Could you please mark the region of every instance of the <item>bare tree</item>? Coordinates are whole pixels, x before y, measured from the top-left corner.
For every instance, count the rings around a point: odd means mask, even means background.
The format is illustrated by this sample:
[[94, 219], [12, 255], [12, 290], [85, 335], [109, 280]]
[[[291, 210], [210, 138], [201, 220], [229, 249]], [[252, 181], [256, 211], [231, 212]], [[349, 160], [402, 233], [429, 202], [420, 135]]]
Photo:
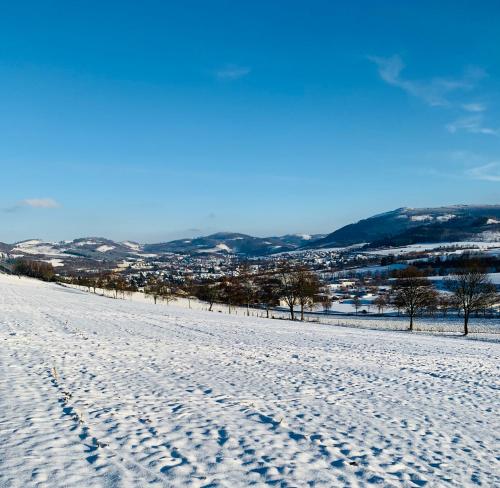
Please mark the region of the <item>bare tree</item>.
[[260, 276], [256, 279], [256, 300], [265, 307], [266, 313], [266, 317], [269, 318], [269, 314], [270, 308], [279, 305], [280, 293], [280, 280], [273, 274], [267, 273]]
[[326, 314], [331, 310], [332, 306], [332, 299], [329, 294], [327, 289], [325, 289], [320, 297], [321, 304], [323, 308], [324, 313]]
[[321, 284], [317, 275], [313, 272], [302, 266], [295, 274], [296, 291], [301, 313], [301, 321], [304, 321], [304, 309], [312, 306], [321, 289]]
[[438, 298], [438, 308], [442, 313], [444, 317], [446, 317], [448, 313], [448, 311], [454, 308], [455, 302], [456, 301], [446, 294], [442, 293], [441, 293]]
[[154, 300], [154, 304], [156, 304], [159, 297], [161, 297], [161, 282], [159, 278], [152, 275], [148, 277], [148, 279], [144, 288], [144, 292], [147, 296], [151, 296]]
[[471, 263], [470, 265], [462, 269], [457, 270], [453, 275], [446, 279], [446, 285], [449, 291], [452, 292], [456, 303], [459, 309], [463, 312], [464, 322], [464, 336], [470, 332], [468, 327], [470, 314], [489, 307], [493, 305], [498, 299], [495, 286], [491, 282], [486, 271]]
[[378, 313], [381, 314], [387, 306], [387, 302], [386, 298], [382, 295], [378, 295], [374, 300], [373, 303], [377, 308]]
[[247, 316], [251, 315], [250, 314], [250, 305], [255, 302], [256, 293], [254, 279], [255, 281], [255, 277], [252, 271], [250, 266], [246, 261], [240, 265], [239, 269], [238, 280], [238, 284], [245, 303]]
[[208, 302], [209, 306], [209, 311], [212, 311], [214, 303], [219, 299], [220, 295], [220, 283], [213, 280], [208, 280], [203, 282], [196, 286], [194, 291], [196, 297], [200, 300]]
[[278, 264], [277, 274], [276, 275], [280, 281], [280, 296], [285, 302], [289, 309], [291, 320], [295, 320], [295, 312], [294, 308], [297, 304], [298, 300], [298, 296], [296, 282], [296, 270], [291, 264], [285, 261], [283, 261]]
[[361, 300], [359, 296], [357, 295], [356, 294], [353, 298], [352, 302], [355, 309], [356, 316], [358, 313], [358, 311], [361, 306]]
[[411, 266], [399, 272], [395, 281], [392, 286], [394, 304], [398, 309], [403, 308], [410, 318], [409, 331], [413, 330], [414, 317], [424, 311], [429, 305], [435, 301], [436, 295], [436, 291], [433, 289], [432, 284], [424, 274], [415, 267]]
[[184, 276], [184, 280], [182, 288], [188, 300], [188, 308], [191, 309], [191, 300], [192, 298], [195, 294], [195, 286], [194, 281], [192, 275], [189, 274]]

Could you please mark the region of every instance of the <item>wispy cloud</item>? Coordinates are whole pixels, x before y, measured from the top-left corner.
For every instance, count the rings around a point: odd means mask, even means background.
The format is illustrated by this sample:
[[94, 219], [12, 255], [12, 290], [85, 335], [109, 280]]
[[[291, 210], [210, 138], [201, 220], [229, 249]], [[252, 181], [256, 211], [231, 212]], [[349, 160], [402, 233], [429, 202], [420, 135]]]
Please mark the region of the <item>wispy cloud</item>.
[[448, 78], [436, 77], [426, 80], [407, 79], [402, 74], [405, 66], [400, 56], [396, 55], [389, 57], [370, 56], [368, 59], [377, 65], [380, 77], [387, 83], [403, 90], [410, 95], [419, 98], [429, 105], [453, 110], [461, 115], [455, 120], [449, 123], [444, 127], [452, 134], [463, 131], [475, 134], [500, 136], [500, 128], [494, 128], [487, 126], [484, 122], [484, 114], [488, 108], [485, 104], [477, 101], [463, 101], [463, 93], [475, 88], [478, 82], [486, 76], [486, 72], [482, 69], [477, 67], [468, 67], [460, 78]]
[[495, 161], [483, 165], [474, 167], [467, 170], [466, 174], [469, 178], [493, 182], [500, 182], [500, 162]]
[[377, 65], [379, 75], [386, 83], [399, 88], [411, 95], [421, 99], [430, 106], [452, 106], [447, 96], [454, 92], [473, 88], [476, 82], [485, 76], [485, 72], [481, 68], [472, 67], [468, 68], [462, 77], [454, 79], [450, 78], [435, 77], [428, 80], [416, 80], [408, 79], [402, 76], [402, 72], [405, 66], [400, 56], [394, 55], [390, 57], [369, 56], [368, 59]]
[[462, 109], [463, 109], [468, 112], [482, 112], [486, 110], [486, 106], [484, 104], [480, 103], [466, 103], [461, 105]]
[[486, 155], [466, 150], [456, 150], [439, 153], [429, 154], [429, 157], [435, 160], [437, 158], [441, 160], [440, 169], [430, 168], [427, 173], [434, 176], [450, 178], [470, 179], [494, 182], [500, 182], [500, 161]]
[[470, 133], [477, 134], [496, 135], [500, 135], [500, 129], [496, 129], [484, 126], [484, 119], [482, 114], [478, 114], [460, 118], [446, 125], [447, 130], [451, 133], [455, 133], [458, 131], [463, 130]]
[[56, 208], [60, 206], [58, 202], [51, 198], [33, 198], [31, 199], [26, 199], [19, 203], [22, 205], [33, 208]]
[[25, 199], [10, 207], [2, 209], [6, 212], [15, 212], [24, 208], [43, 209], [52, 209], [60, 207], [60, 205], [57, 201], [52, 198], [29, 198]]
[[243, 66], [233, 65], [227, 65], [224, 67], [219, 69], [215, 73], [216, 78], [220, 80], [231, 81], [236, 80], [242, 78], [246, 76], [251, 72], [251, 68]]

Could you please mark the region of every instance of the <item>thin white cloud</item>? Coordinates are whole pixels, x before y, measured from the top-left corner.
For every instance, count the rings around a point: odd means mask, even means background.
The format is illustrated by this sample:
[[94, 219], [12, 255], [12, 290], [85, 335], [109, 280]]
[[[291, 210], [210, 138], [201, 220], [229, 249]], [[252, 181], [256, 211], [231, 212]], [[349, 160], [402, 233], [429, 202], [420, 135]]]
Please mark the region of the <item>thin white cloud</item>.
[[470, 112], [482, 112], [486, 110], [486, 106], [484, 104], [480, 103], [466, 103], [461, 106], [465, 111]]
[[476, 134], [497, 135], [496, 136], [500, 135], [500, 129], [496, 129], [489, 127], [485, 126], [482, 114], [478, 114], [460, 118], [446, 125], [446, 129], [451, 133], [455, 133], [461, 130], [471, 133]]
[[216, 71], [215, 74], [216, 78], [220, 80], [231, 81], [236, 80], [242, 78], [246, 76], [251, 72], [251, 68], [242, 66], [234, 65], [226, 65], [226, 66]]
[[500, 162], [490, 162], [490, 163], [468, 169], [466, 172], [466, 174], [469, 178], [493, 182], [500, 182]]
[[368, 59], [377, 65], [379, 76], [387, 83], [403, 90], [409, 94], [422, 100], [430, 106], [451, 106], [448, 96], [453, 92], [472, 89], [477, 81], [484, 77], [485, 73], [482, 69], [474, 67], [469, 67], [461, 78], [456, 79], [436, 77], [428, 80], [413, 80], [404, 78], [401, 74], [405, 66], [400, 56], [394, 55], [390, 57], [369, 56]]
[[51, 198], [29, 198], [21, 201], [14, 205], [13, 206], [1, 209], [3, 212], [12, 213], [20, 211], [25, 208], [42, 209], [52, 209], [60, 207], [60, 204], [55, 200]]
[[20, 202], [21, 207], [22, 206], [34, 208], [56, 208], [60, 206], [58, 202], [51, 198], [29, 198], [31, 199], [26, 199]]

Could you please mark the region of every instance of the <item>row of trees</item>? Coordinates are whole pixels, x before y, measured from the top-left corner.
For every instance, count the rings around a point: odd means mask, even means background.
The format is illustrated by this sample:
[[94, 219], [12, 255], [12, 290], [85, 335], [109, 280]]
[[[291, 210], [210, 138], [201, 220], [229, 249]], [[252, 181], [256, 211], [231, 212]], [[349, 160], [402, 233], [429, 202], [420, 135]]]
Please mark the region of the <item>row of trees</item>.
[[92, 291], [96, 294], [98, 290], [110, 290], [113, 294], [114, 298], [118, 298], [121, 294], [122, 297], [133, 292], [138, 290], [134, 283], [130, 282], [122, 275], [118, 273], [103, 273], [96, 275], [83, 275], [67, 278], [66, 281], [72, 284], [87, 288], [89, 292]]
[[300, 307], [300, 320], [304, 320], [304, 311], [314, 303], [321, 300], [322, 283], [316, 274], [306, 267], [292, 264], [287, 262], [279, 262], [275, 269], [259, 274], [253, 273], [247, 264], [242, 265], [233, 276], [225, 277], [218, 281], [209, 280], [194, 286], [192, 290], [193, 295], [199, 299], [209, 303], [209, 310], [212, 310], [213, 304], [217, 302], [228, 304], [229, 308], [236, 306], [245, 306], [249, 315], [250, 306], [264, 306], [268, 318], [270, 309], [280, 304], [281, 299], [286, 305], [292, 320], [296, 320], [296, 306]]
[[399, 272], [392, 286], [392, 303], [396, 308], [405, 310], [410, 319], [409, 331], [413, 331], [414, 318], [426, 310], [436, 308], [439, 304], [460, 310], [464, 319], [464, 335], [469, 334], [469, 320], [472, 313], [487, 309], [497, 303], [499, 299], [496, 288], [489, 279], [487, 272], [473, 263], [469, 263], [469, 265], [457, 271], [445, 280], [445, 286], [449, 292], [448, 296], [439, 295], [430, 280], [425, 276], [423, 272], [414, 267], [409, 267]]
[[[188, 299], [195, 297], [208, 303], [210, 312], [216, 302], [228, 305], [230, 314], [233, 307], [245, 307], [249, 316], [251, 307], [258, 306], [264, 308], [268, 317], [271, 309], [282, 303], [286, 304], [292, 320], [296, 320], [296, 308], [300, 309], [300, 320], [304, 320], [304, 312], [316, 303], [321, 303], [326, 312], [331, 306], [331, 299], [318, 275], [305, 266], [283, 261], [272, 268], [258, 274], [246, 263], [239, 266], [232, 275], [216, 280], [206, 280], [202, 282], [195, 282], [191, 277], [186, 277], [182, 285], [155, 275], [149, 276], [144, 286], [144, 293], [153, 298], [155, 305], [159, 299], [168, 302], [182, 296]], [[469, 263], [467, 267], [458, 270], [444, 281], [448, 293], [438, 293], [432, 283], [422, 270], [412, 266], [397, 272], [392, 283], [390, 297], [378, 296], [373, 303], [379, 312], [390, 306], [409, 315], [409, 331], [413, 330], [415, 317], [440, 309], [445, 312], [452, 309], [461, 311], [464, 319], [464, 334], [468, 335], [470, 315], [487, 309], [498, 302], [499, 298], [494, 285], [489, 281], [487, 273], [474, 263]], [[89, 291], [100, 289], [112, 290], [115, 297], [138, 290], [137, 285], [126, 280], [122, 275], [115, 273], [109, 273], [96, 276], [81, 276], [73, 279], [73, 283], [87, 287]], [[357, 311], [361, 305], [359, 296], [354, 296], [354, 304]]]
[[14, 274], [22, 275], [38, 279], [45, 281], [53, 281], [55, 274], [52, 264], [46, 262], [24, 259], [17, 259], [12, 266], [12, 270]]

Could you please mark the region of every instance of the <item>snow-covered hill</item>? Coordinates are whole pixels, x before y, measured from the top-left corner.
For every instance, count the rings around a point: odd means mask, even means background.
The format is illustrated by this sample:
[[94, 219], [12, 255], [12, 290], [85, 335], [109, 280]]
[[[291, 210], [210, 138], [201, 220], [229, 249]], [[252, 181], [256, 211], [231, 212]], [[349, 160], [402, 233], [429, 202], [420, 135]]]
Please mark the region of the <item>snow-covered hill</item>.
[[419, 487], [498, 486], [500, 482], [495, 454], [498, 444], [498, 344], [460, 339], [352, 329], [239, 317], [101, 297], [54, 285], [0, 274], [0, 486], [101, 487], [127, 486], [203, 487], [290, 486], [340, 487], [349, 486]]
[[322, 248], [344, 246], [362, 243], [370, 243], [372, 247], [393, 246], [400, 246], [418, 243], [473, 240], [489, 240], [500, 231], [500, 205], [458, 205], [454, 206], [433, 208], [400, 208], [364, 219], [336, 230], [322, 239], [315, 240], [306, 245], [310, 248]]

